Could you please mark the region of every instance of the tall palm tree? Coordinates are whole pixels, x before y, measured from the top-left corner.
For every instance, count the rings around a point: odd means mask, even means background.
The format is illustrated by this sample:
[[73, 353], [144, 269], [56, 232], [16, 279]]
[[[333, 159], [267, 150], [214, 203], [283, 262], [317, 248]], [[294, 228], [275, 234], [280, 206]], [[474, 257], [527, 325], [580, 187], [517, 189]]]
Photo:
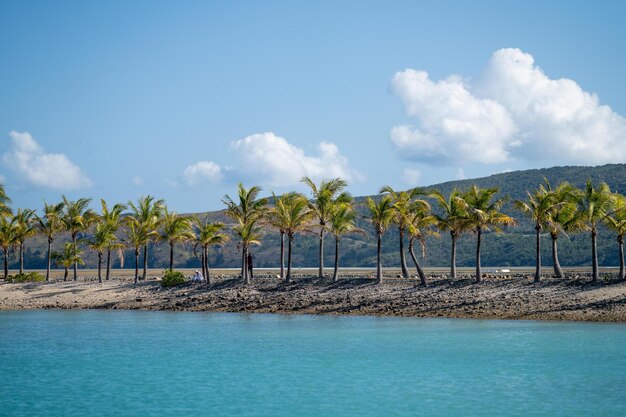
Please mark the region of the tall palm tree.
[[606, 225], [616, 233], [616, 239], [618, 243], [619, 252], [620, 268], [618, 276], [618, 279], [625, 280], [624, 244], [624, 237], [626, 234], [626, 197], [619, 194], [615, 194], [614, 197], [615, 204], [614, 209], [614, 213], [606, 218]]
[[577, 231], [581, 229], [581, 224], [580, 219], [577, 215], [577, 202], [581, 195], [580, 190], [565, 182], [560, 183], [555, 189], [552, 189], [547, 179], [544, 179], [546, 185], [546, 189], [554, 195], [554, 206], [549, 212], [547, 225], [549, 230], [552, 244], [552, 257], [554, 273], [557, 278], [563, 278], [564, 274], [559, 261], [557, 241], [561, 233], [565, 233]]
[[357, 213], [351, 203], [343, 203], [339, 204], [335, 204], [331, 212], [330, 219], [330, 224], [329, 231], [335, 238], [335, 255], [333, 275], [333, 281], [338, 282], [339, 252], [339, 244], [342, 237], [348, 234], [357, 233], [365, 235], [364, 231], [356, 226]]
[[91, 238], [88, 242], [90, 248], [97, 252], [98, 258], [98, 282], [102, 284], [102, 276], [101, 272], [102, 268], [102, 259], [104, 250], [109, 249], [114, 241], [118, 239], [113, 231], [110, 224], [101, 219], [96, 225], [93, 236]]
[[145, 280], [147, 276], [148, 260], [148, 246], [153, 236], [158, 236], [157, 232], [159, 225], [165, 206], [164, 200], [160, 199], [158, 200], [154, 197], [150, 195], [140, 197], [136, 204], [130, 201], [128, 205], [134, 217], [139, 223], [140, 227], [148, 234], [148, 238], [143, 246], [143, 268], [142, 279]]
[[195, 238], [196, 240], [196, 245], [200, 246], [202, 251], [201, 257], [202, 271], [203, 276], [206, 277], [206, 283], [210, 285], [211, 281], [208, 257], [209, 257], [209, 247], [214, 246], [220, 246], [227, 242], [229, 238], [226, 234], [219, 232], [224, 228], [224, 224], [220, 222], [216, 222], [202, 221], [198, 218], [194, 218], [194, 222], [197, 230]]
[[[422, 256], [425, 256], [425, 236], [426, 230], [436, 223], [437, 219], [432, 215], [430, 206], [428, 202], [421, 199], [416, 199], [411, 205], [409, 209], [409, 220], [407, 228], [409, 236], [409, 252], [414, 263], [422, 286], [427, 284], [424, 272], [420, 265], [414, 252], [414, 242], [417, 240], [420, 244], [422, 248]], [[431, 231], [430, 230], [430, 234], [437, 234]]]
[[584, 228], [589, 231], [591, 235], [592, 251], [592, 282], [597, 282], [599, 275], [598, 267], [597, 244], [597, 231], [600, 224], [605, 223], [608, 217], [614, 214], [615, 204], [614, 196], [611, 192], [609, 187], [606, 183], [602, 183], [595, 188], [590, 180], [588, 180], [582, 196], [578, 202], [578, 210], [581, 218], [584, 224]]
[[394, 223], [398, 226], [399, 236], [399, 247], [401, 271], [404, 278], [409, 278], [410, 275], [407, 266], [404, 248], [404, 235], [409, 222], [411, 204], [413, 200], [418, 194], [418, 189], [412, 189], [405, 191], [397, 191], [389, 186], [383, 186], [378, 193], [385, 194], [389, 194], [393, 202], [395, 215], [394, 218]]
[[81, 256], [83, 252], [75, 243], [71, 242], [66, 242], [63, 247], [63, 250], [60, 252], [54, 252], [53, 257], [56, 261], [58, 265], [64, 267], [64, 281], [67, 281], [68, 275], [68, 271], [69, 267], [77, 264], [81, 264], [81, 265], [85, 263]]
[[123, 223], [123, 211], [127, 208], [125, 205], [118, 203], [111, 208], [109, 208], [105, 200], [101, 198], [101, 221], [107, 224], [112, 233], [117, 237], [111, 241], [107, 247], [106, 273], [105, 278], [108, 282], [110, 278], [111, 266], [111, 251], [114, 249], [121, 251], [122, 244], [119, 240], [116, 235]]
[[3, 184], [0, 184], [0, 216], [8, 216], [12, 215], [12, 212], [10, 206], [11, 200], [7, 195]]
[[292, 280], [291, 270], [292, 260], [292, 244], [295, 233], [300, 232], [306, 229], [313, 213], [306, 198], [302, 195], [297, 193], [290, 193], [285, 196], [284, 202], [285, 216], [284, 230], [288, 241], [287, 260], [287, 265], [286, 282], [290, 283]]
[[169, 243], [170, 248], [169, 263], [169, 270], [173, 271], [174, 253], [174, 245], [177, 243], [181, 243], [194, 238], [191, 219], [180, 216], [175, 212], [171, 212], [165, 207], [162, 220], [162, 230], [160, 239]]
[[501, 212], [500, 210], [505, 201], [505, 198], [499, 198], [494, 200], [494, 196], [500, 190], [497, 188], [492, 188], [482, 189], [473, 184], [468, 191], [462, 196], [467, 206], [467, 212], [469, 221], [467, 225], [473, 229], [477, 239], [476, 252], [476, 275], [475, 279], [477, 283], [481, 282], [482, 275], [481, 264], [481, 251], [482, 235], [483, 231], [490, 231], [492, 228], [499, 232], [501, 226], [515, 225], [515, 219]]
[[[71, 236], [72, 243], [76, 246], [78, 235], [83, 232], [86, 231], [97, 217], [96, 213], [88, 207], [91, 201], [89, 198], [82, 198], [75, 201], [69, 200], [63, 195], [64, 211], [62, 218], [65, 228], [69, 232]], [[77, 272], [78, 262], [76, 262], [73, 267], [73, 278], [75, 282], [77, 279]]]
[[470, 228], [467, 206], [462, 194], [459, 190], [453, 190], [447, 199], [439, 191], [435, 190], [428, 195], [435, 199], [439, 206], [442, 214], [435, 214], [438, 229], [449, 232], [451, 239], [451, 279], [456, 279], [456, 246], [458, 237]]
[[278, 230], [280, 237], [280, 277], [283, 281], [285, 278], [285, 262], [284, 262], [286, 225], [288, 222], [288, 211], [287, 207], [290, 194], [288, 193], [280, 196], [279, 197], [274, 194], [272, 200], [274, 202], [274, 206], [267, 211], [265, 218], [266, 223]]
[[557, 203], [555, 197], [554, 193], [550, 192], [544, 185], [540, 185], [533, 193], [527, 192], [527, 201], [519, 200], [515, 202], [516, 209], [529, 216], [534, 224], [536, 243], [536, 266], [534, 282], [539, 282], [541, 279], [541, 246], [540, 235], [542, 230], [551, 225], [551, 215], [557, 206], [564, 205], [565, 203]]
[[63, 220], [64, 202], [62, 202], [55, 204], [49, 204], [44, 201], [44, 211], [43, 216], [36, 216], [36, 222], [37, 220], [39, 230], [47, 237], [47, 258], [46, 281], [49, 281], [52, 255], [52, 245], [55, 235], [63, 230], [64, 226]]
[[394, 212], [393, 203], [389, 195], [384, 195], [381, 199], [377, 201], [368, 196], [366, 202], [369, 212], [369, 219], [374, 227], [377, 237], [377, 279], [378, 283], [382, 283], [383, 278], [382, 271], [382, 236], [393, 220], [394, 216]]
[[307, 185], [311, 190], [313, 198], [310, 204], [310, 206], [318, 222], [319, 228], [319, 265], [318, 276], [323, 279], [324, 273], [324, 238], [333, 204], [340, 203], [350, 202], [352, 198], [349, 193], [341, 191], [347, 187], [347, 182], [340, 178], [336, 178], [329, 180], [322, 180], [318, 186], [308, 177], [303, 177], [301, 181]]
[[257, 222], [263, 217], [266, 211], [267, 200], [264, 198], [258, 198], [261, 188], [257, 186], [253, 186], [248, 189], [245, 188], [242, 183], [238, 183], [237, 198], [233, 199], [229, 195], [225, 195], [223, 202], [226, 206], [226, 214], [237, 222], [235, 228], [237, 235], [241, 238], [242, 256], [242, 264], [241, 273], [245, 284], [249, 284], [247, 258], [249, 245], [244, 242], [244, 237], [251, 242], [256, 242], [260, 237], [260, 233], [261, 229], [257, 226]]
[[134, 284], [138, 284], [139, 274], [139, 257], [141, 248], [145, 246], [155, 232], [150, 230], [132, 215], [125, 218], [126, 230], [126, 244], [134, 250], [135, 263]]
[[37, 230], [36, 225], [34, 220], [35, 216], [35, 211], [30, 209], [23, 209], [19, 208], [15, 216], [17, 226], [16, 243], [18, 248], [19, 266], [19, 273], [23, 275], [24, 269], [24, 243], [27, 238], [35, 234]]
[[18, 225], [16, 219], [12, 216], [4, 215], [0, 217], [0, 248], [2, 248], [4, 257], [4, 279], [6, 280], [8, 277], [8, 253], [9, 249], [15, 245], [18, 232]]

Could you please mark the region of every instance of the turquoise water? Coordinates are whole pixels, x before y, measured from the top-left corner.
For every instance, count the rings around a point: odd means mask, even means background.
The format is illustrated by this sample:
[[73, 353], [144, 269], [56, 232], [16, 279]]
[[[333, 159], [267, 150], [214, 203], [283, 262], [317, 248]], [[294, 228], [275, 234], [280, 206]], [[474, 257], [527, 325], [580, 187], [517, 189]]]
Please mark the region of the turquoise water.
[[194, 415], [219, 416], [461, 416], [611, 416], [626, 415], [626, 325], [551, 322], [266, 315], [116, 311], [23, 311], [0, 313], [0, 415], [23, 416], [171, 416]]

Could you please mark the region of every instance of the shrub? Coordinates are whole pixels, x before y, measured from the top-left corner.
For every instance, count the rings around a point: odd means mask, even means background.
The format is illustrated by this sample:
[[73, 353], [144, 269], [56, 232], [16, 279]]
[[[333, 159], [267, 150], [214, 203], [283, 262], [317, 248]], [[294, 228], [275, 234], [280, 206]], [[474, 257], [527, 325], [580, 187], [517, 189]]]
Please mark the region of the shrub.
[[17, 274], [14, 276], [8, 276], [6, 281], [15, 283], [32, 282], [41, 282], [45, 281], [45, 277], [41, 274], [37, 272], [33, 271], [32, 272], [26, 273]]
[[170, 287], [182, 284], [188, 281], [182, 273], [183, 272], [166, 270], [161, 280], [161, 285], [164, 287]]

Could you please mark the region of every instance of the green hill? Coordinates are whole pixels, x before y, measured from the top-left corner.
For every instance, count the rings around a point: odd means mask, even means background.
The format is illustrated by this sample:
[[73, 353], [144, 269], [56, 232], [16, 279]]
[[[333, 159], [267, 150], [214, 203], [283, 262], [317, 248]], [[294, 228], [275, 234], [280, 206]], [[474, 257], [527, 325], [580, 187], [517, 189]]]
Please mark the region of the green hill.
[[[581, 188], [589, 178], [596, 183], [602, 181], [608, 183], [612, 190], [626, 194], [626, 164], [613, 164], [595, 167], [567, 166], [502, 173], [482, 178], [453, 181], [432, 185], [426, 189], [437, 189], [446, 194], [455, 188], [466, 189], [472, 184], [482, 187], [499, 187], [501, 195], [509, 196], [510, 200], [503, 210], [518, 219], [520, 225], [501, 234], [489, 233], [485, 235], [482, 261], [484, 266], [526, 266], [534, 264], [534, 238], [532, 226], [521, 214], [513, 209], [511, 201], [525, 198], [527, 190], [534, 190], [546, 177], [552, 185], [566, 180]], [[367, 219], [361, 218], [358, 225], [369, 233], [367, 238], [359, 235], [345, 237], [341, 242], [341, 257], [340, 262], [342, 266], [375, 266], [376, 240]], [[577, 266], [590, 265], [590, 240], [586, 233], [560, 238], [560, 258], [563, 266]], [[318, 245], [316, 235], [298, 235], [294, 242], [293, 262], [296, 267], [316, 266]], [[417, 255], [426, 266], [445, 266], [449, 265], [450, 247], [449, 236], [428, 237], [426, 256]], [[273, 267], [278, 265], [279, 240], [278, 233], [268, 230], [260, 246], [253, 249], [256, 267]], [[210, 261], [213, 267], [236, 267], [241, 262], [235, 238], [223, 248], [214, 248]], [[601, 265], [618, 265], [618, 253], [615, 238], [610, 232], [603, 230], [598, 239], [599, 261]], [[27, 268], [45, 268], [45, 242], [41, 236], [27, 241], [25, 257]], [[385, 266], [399, 266], [398, 233], [392, 229], [383, 238], [383, 262]], [[460, 238], [457, 257], [459, 266], [472, 266], [474, 261], [474, 238], [470, 233]], [[149, 267], [164, 267], [168, 261], [168, 248], [162, 244], [154, 244], [149, 248]], [[199, 267], [199, 261], [194, 255], [192, 245], [176, 248], [176, 265], [180, 267]], [[327, 237], [325, 248], [325, 265], [332, 265], [334, 253], [334, 240]], [[549, 249], [549, 238], [546, 234], [544, 238], [544, 265], [551, 265]], [[229, 223], [222, 211], [197, 214]], [[94, 267], [96, 263], [96, 254], [86, 253], [87, 267]], [[126, 267], [132, 267], [133, 257], [130, 251], [126, 253]], [[359, 211], [364, 216], [365, 210], [362, 204], [366, 197], [358, 197]], [[54, 247], [61, 247], [63, 237], [58, 237]], [[116, 259], [115, 266], [120, 264]]]

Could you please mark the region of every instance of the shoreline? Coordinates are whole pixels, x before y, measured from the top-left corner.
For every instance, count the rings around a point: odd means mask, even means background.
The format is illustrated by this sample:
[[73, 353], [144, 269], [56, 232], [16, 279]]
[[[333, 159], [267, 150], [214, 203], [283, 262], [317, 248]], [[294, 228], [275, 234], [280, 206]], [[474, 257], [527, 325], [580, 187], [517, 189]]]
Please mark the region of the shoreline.
[[344, 277], [334, 284], [331, 278], [319, 278], [308, 275], [294, 277], [293, 284], [287, 284], [270, 274], [255, 276], [251, 285], [244, 287], [236, 276], [228, 275], [216, 276], [212, 285], [187, 283], [174, 288], [162, 288], [153, 276], [135, 286], [127, 279], [115, 279], [98, 284], [92, 277], [78, 281], [54, 281], [47, 283], [0, 283], [0, 310], [61, 309], [104, 309], [190, 311], [341, 315], [484, 319], [612, 322], [626, 322], [626, 286], [623, 282], [609, 281], [592, 284], [588, 274], [566, 275], [564, 279], [546, 278], [536, 285], [529, 274], [520, 274], [501, 276], [491, 275], [478, 285], [469, 276], [463, 275], [453, 281], [442, 275], [429, 277], [429, 285], [420, 287], [415, 279], [389, 278], [379, 286], [370, 277]]

